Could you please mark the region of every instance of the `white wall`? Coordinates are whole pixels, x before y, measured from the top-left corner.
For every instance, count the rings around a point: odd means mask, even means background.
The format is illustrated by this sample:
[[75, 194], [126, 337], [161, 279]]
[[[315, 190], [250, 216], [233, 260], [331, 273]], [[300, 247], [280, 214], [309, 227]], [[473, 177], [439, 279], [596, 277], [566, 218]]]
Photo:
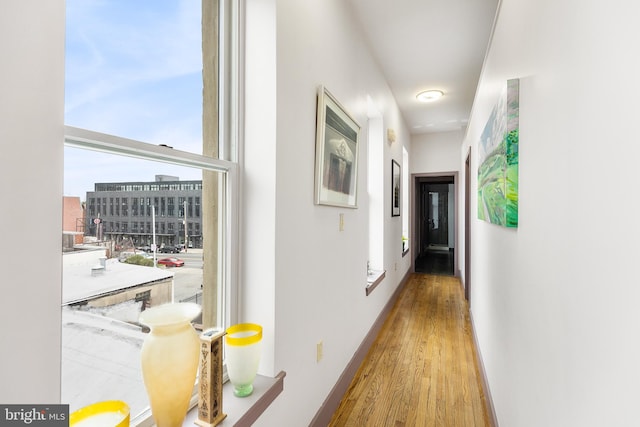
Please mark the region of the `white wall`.
[[633, 426], [638, 424], [637, 402], [640, 379], [640, 310], [636, 307], [640, 296], [636, 270], [639, 238], [637, 174], [640, 146], [637, 142], [637, 99], [640, 94], [640, 61], [635, 53], [640, 32], [637, 22], [640, 6], [633, 2], [594, 0], [588, 2], [503, 0], [490, 51], [485, 63], [468, 131], [458, 160], [462, 168], [469, 145], [473, 148], [471, 218], [476, 210], [477, 142], [504, 80], [520, 77], [520, 170], [519, 229], [511, 230], [472, 219], [471, 309], [499, 423], [503, 426]]
[[457, 131], [434, 133], [429, 133], [413, 135], [411, 141], [410, 174], [431, 173], [460, 171], [459, 159], [460, 155], [460, 149], [464, 135], [463, 130]]
[[[259, 323], [263, 328], [263, 343], [265, 349], [273, 349], [275, 337], [275, 267], [276, 165], [276, 53], [275, 0], [247, 0], [246, 21], [246, 58], [245, 87], [247, 101], [245, 107], [245, 126], [244, 171], [242, 175], [243, 204], [241, 208], [243, 212], [241, 254], [241, 279], [243, 283], [240, 296], [242, 311], [239, 321]], [[274, 371], [274, 351], [265, 351], [261, 360], [261, 373], [272, 376], [278, 373]]]
[[[267, 58], [248, 66], [247, 75], [255, 89], [259, 84], [275, 89], [267, 100], [262, 99], [262, 91], [247, 91], [248, 109], [258, 115], [262, 112], [268, 118], [264, 134], [247, 120], [247, 159], [251, 147], [262, 145], [265, 155], [247, 163], [247, 173], [263, 190], [264, 206], [247, 205], [244, 270], [244, 296], [253, 311], [244, 313], [247, 319], [266, 324], [269, 336], [265, 344], [267, 363], [262, 363], [261, 371], [267, 373], [287, 372], [284, 391], [256, 424], [266, 426], [308, 425], [328, 394], [378, 315], [409, 268], [409, 257], [401, 257], [402, 219], [390, 217], [390, 185], [385, 186], [384, 240], [394, 243], [385, 245], [386, 278], [369, 297], [365, 296], [369, 222], [367, 187], [367, 101], [369, 96], [382, 115], [385, 128], [394, 127], [398, 141], [392, 146], [384, 142], [384, 182], [390, 182], [391, 158], [402, 161], [402, 144], [408, 142], [408, 133], [389, 89], [360, 36], [344, 1], [250, 0], [247, 13], [262, 20], [262, 30], [248, 36], [247, 45], [254, 49], [277, 54], [275, 65]], [[362, 126], [358, 178], [358, 210], [314, 205], [314, 171], [316, 124], [316, 93], [319, 85], [323, 85], [337, 98]], [[324, 359], [316, 363], [316, 343], [324, 343]], [[268, 228], [256, 238], [249, 233], [262, 225]], [[339, 231], [339, 214], [344, 214], [344, 231]], [[268, 123], [275, 112], [275, 122]]]
[[8, 0], [3, 2], [0, 17], [0, 53], [2, 57], [2, 76], [0, 84], [0, 140], [2, 151], [0, 158], [0, 174], [2, 206], [0, 213], [4, 246], [0, 306], [0, 335], [2, 340], [0, 358], [0, 403], [58, 403], [60, 398], [60, 311], [62, 272], [61, 246], [63, 159], [63, 149], [64, 19], [64, 0]]

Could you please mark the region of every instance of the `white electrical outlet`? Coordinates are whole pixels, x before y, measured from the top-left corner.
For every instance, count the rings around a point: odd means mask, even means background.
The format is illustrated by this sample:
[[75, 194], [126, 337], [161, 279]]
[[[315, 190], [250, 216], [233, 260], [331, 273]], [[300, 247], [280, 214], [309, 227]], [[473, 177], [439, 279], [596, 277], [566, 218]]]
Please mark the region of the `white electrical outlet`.
[[323, 357], [323, 343], [324, 342], [320, 341], [317, 343], [316, 350], [316, 356], [317, 362], [320, 362]]

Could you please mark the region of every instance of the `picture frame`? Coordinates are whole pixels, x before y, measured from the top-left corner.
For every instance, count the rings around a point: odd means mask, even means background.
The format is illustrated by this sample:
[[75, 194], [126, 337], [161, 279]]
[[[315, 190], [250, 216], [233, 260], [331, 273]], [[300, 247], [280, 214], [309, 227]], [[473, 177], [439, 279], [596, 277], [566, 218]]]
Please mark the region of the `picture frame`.
[[401, 196], [401, 167], [399, 163], [392, 159], [391, 182], [391, 216], [394, 217], [400, 216]]
[[321, 85], [318, 89], [317, 102], [317, 121], [315, 171], [315, 204], [320, 205], [336, 206], [350, 208], [357, 208], [358, 161], [360, 126], [355, 120], [329, 91]]
[[500, 96], [495, 104], [478, 143], [478, 154], [479, 160], [477, 185], [478, 205], [477, 215], [479, 219], [490, 223], [509, 228], [518, 228], [519, 180], [519, 121], [520, 89], [519, 79], [510, 79], [504, 82]]

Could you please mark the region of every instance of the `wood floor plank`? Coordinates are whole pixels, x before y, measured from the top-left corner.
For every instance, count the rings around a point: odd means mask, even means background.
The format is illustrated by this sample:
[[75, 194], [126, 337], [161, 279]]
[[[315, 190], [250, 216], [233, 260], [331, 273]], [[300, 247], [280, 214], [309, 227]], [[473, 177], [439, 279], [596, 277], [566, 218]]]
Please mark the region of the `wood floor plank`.
[[353, 380], [329, 425], [333, 427], [370, 426], [411, 427], [415, 426], [456, 427], [476, 426], [481, 427], [490, 426], [485, 397], [482, 391], [474, 346], [472, 339], [468, 308], [459, 280], [455, 277], [414, 274], [405, 286]]

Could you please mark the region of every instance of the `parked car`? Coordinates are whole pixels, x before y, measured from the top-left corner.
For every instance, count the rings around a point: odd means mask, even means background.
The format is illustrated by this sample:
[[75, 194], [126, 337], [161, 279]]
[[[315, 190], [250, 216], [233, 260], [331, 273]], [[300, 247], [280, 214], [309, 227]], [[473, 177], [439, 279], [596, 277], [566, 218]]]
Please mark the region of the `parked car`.
[[137, 247], [137, 249], [145, 252], [148, 253], [152, 251], [150, 246], [139, 246], [141, 247]]
[[165, 246], [159, 249], [160, 254], [161, 253], [178, 253], [180, 252], [180, 248], [175, 246]]
[[164, 265], [167, 267], [180, 267], [184, 266], [184, 261], [180, 259], [173, 257], [169, 257], [171, 258], [164, 258], [157, 261], [157, 264]]

